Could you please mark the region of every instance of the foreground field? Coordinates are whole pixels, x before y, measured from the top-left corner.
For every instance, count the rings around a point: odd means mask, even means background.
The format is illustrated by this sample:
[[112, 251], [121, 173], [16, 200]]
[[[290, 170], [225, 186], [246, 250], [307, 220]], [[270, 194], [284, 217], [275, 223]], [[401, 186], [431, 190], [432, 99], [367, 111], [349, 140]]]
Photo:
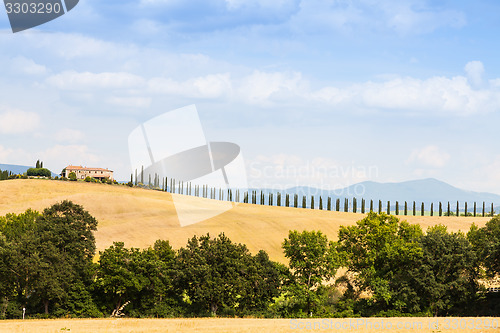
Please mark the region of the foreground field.
[[500, 318], [418, 318], [407, 317], [399, 318], [313, 319], [309, 320], [281, 319], [181, 319], [96, 319], [48, 320], [4, 321], [0, 322], [0, 332], [19, 333], [31, 332], [44, 333], [68, 332], [77, 333], [104, 332], [108, 333], [143, 332], [153, 333], [160, 332], [246, 332], [250, 333], [263, 332], [269, 332], [278, 333], [283, 332], [314, 331], [323, 332], [344, 331], [370, 333], [383, 331], [408, 333], [413, 332], [451, 332], [455, 333], [476, 332], [499, 332], [498, 325]]
[[[172, 198], [176, 194], [142, 189], [91, 183], [41, 180], [11, 180], [0, 182], [0, 216], [11, 212], [20, 213], [30, 208], [40, 211], [57, 202], [67, 199], [84, 206], [99, 222], [96, 238], [98, 251], [110, 246], [113, 241], [123, 241], [127, 247], [137, 247], [144, 248], [152, 245], [156, 239], [167, 239], [176, 248], [183, 246], [194, 235], [202, 235], [208, 233], [214, 236], [223, 232], [233, 241], [246, 244], [251, 252], [255, 253], [262, 249], [270, 255], [271, 259], [285, 262], [280, 243], [287, 237], [289, 230], [320, 230], [331, 239], [335, 239], [340, 225], [352, 225], [365, 216], [360, 214], [280, 207], [274, 207], [246, 204], [239, 204], [234, 208], [222, 214], [198, 224], [181, 227], [178, 220]], [[428, 227], [440, 223], [446, 225], [450, 231], [467, 231], [473, 222], [482, 227], [490, 219], [479, 217], [460, 217], [400, 216], [409, 222], [420, 224], [424, 230]], [[183, 200], [195, 210], [198, 205], [209, 202], [215, 208], [219, 203], [214, 200], [192, 197], [188, 197]]]

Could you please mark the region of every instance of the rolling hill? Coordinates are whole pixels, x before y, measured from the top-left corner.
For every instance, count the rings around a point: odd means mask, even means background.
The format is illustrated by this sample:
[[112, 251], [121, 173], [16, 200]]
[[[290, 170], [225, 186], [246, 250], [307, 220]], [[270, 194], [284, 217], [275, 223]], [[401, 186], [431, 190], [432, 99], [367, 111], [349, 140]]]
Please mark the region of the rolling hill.
[[[175, 249], [184, 246], [193, 235], [209, 234], [215, 236], [223, 232], [233, 241], [246, 244], [251, 252], [255, 253], [262, 249], [269, 253], [273, 260], [285, 261], [281, 248], [281, 243], [291, 229], [302, 230], [321, 230], [331, 239], [335, 239], [340, 225], [353, 225], [357, 220], [364, 218], [362, 214], [335, 212], [296, 208], [275, 207], [245, 204], [239, 204], [234, 208], [222, 214], [197, 224], [180, 227], [172, 199], [176, 194], [123, 186], [80, 182], [68, 182], [38, 179], [0, 181], [0, 216], [11, 212], [20, 213], [30, 208], [41, 211], [52, 204], [67, 199], [84, 206], [99, 222], [98, 230], [95, 235], [99, 251], [111, 245], [113, 241], [124, 241], [127, 247], [147, 247], [153, 244], [156, 239], [168, 239]], [[490, 218], [409, 216], [403, 218], [412, 223], [418, 223], [425, 229], [440, 222], [453, 231], [467, 231], [473, 222], [480, 226], [484, 225]], [[194, 197], [186, 197], [184, 201], [195, 210], [200, 203], [218, 206], [219, 201]]]

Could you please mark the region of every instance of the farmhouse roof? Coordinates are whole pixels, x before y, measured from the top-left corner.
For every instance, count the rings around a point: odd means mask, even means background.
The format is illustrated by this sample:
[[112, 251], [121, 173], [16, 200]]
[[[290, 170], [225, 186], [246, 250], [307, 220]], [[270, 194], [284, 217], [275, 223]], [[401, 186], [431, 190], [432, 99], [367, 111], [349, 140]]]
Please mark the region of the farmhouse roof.
[[78, 166], [73, 166], [71, 165], [66, 167], [67, 170], [74, 170], [91, 171], [107, 171], [112, 172], [112, 170], [101, 168], [86, 167]]

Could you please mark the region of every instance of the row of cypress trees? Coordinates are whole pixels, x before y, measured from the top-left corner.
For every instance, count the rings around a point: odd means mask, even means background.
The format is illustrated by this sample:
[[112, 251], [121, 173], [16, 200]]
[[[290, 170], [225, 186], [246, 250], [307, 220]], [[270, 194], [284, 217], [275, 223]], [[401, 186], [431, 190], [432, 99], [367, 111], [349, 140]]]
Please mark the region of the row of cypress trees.
[[161, 179], [158, 174], [148, 175], [148, 184], [144, 185], [144, 170], [138, 175], [136, 169], [135, 176], [135, 182], [132, 173], [130, 185], [141, 186], [163, 191], [212, 199], [264, 205], [315, 209], [342, 212], [362, 213], [373, 212], [401, 215], [425, 216], [428, 212], [430, 216], [494, 216], [495, 211], [493, 202], [488, 213], [485, 202], [482, 203], [482, 207], [478, 207], [476, 202], [473, 203], [473, 208], [469, 209], [467, 201], [462, 208], [458, 200], [455, 207], [448, 201], [446, 208], [440, 201], [436, 210], [433, 202], [427, 207], [430, 211], [426, 211], [425, 203], [421, 201], [419, 209], [417, 209], [417, 202], [413, 201], [411, 207], [406, 200], [401, 208], [399, 201], [396, 201], [394, 207], [388, 200], [384, 211], [382, 200], [378, 200], [378, 207], [374, 208], [374, 200], [370, 200], [369, 207], [364, 197], [358, 204], [358, 200], [355, 196], [352, 200], [345, 198], [342, 206], [340, 198], [326, 197], [326, 205], [323, 198], [319, 196], [316, 206], [315, 196], [311, 194], [309, 202], [304, 194], [301, 199], [298, 194], [292, 194], [276, 192], [277, 193], [253, 190], [249, 192], [245, 191], [242, 196], [240, 190], [227, 189], [211, 187], [207, 185], [194, 185], [190, 182], [178, 181], [172, 178], [167, 178]]

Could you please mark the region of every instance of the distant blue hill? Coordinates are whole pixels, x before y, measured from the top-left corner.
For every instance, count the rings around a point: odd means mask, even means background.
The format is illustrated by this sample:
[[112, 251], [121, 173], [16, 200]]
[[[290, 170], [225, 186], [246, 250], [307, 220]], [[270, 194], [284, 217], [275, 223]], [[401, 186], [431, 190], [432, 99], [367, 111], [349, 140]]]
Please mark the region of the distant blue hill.
[[500, 195], [484, 192], [477, 192], [460, 189], [446, 183], [432, 178], [427, 179], [408, 181], [396, 183], [381, 183], [370, 181], [363, 182], [344, 188], [336, 190], [322, 190], [317, 188], [304, 186], [290, 188], [285, 190], [278, 190], [266, 189], [262, 190], [266, 195], [266, 203], [268, 193], [272, 193], [281, 192], [282, 194], [287, 193], [291, 195], [299, 194], [299, 204], [301, 204], [303, 194], [308, 197], [307, 202], [309, 202], [309, 197], [314, 194], [317, 202], [320, 195], [323, 199], [330, 197], [333, 199], [357, 198], [358, 202], [363, 198], [368, 201], [373, 200], [378, 206], [378, 200], [382, 200], [384, 209], [386, 208], [387, 201], [391, 201], [391, 207], [397, 201], [402, 205], [406, 200], [409, 204], [414, 201], [418, 203], [424, 202], [427, 206], [431, 203], [436, 203], [441, 202], [446, 205], [449, 200], [452, 208], [456, 206], [456, 202], [459, 201], [461, 208], [466, 201], [471, 209], [474, 202], [478, 202], [478, 210], [482, 205], [483, 200], [486, 204], [489, 212], [491, 202], [496, 207], [500, 206]]
[[[29, 168], [33, 168], [35, 166], [10, 165], [12, 164], [0, 164], [0, 169], [1, 171], [5, 171], [6, 170], [11, 172], [14, 174], [22, 174], [26, 172]], [[59, 176], [59, 175], [51, 171], [52, 175], [52, 177]]]

